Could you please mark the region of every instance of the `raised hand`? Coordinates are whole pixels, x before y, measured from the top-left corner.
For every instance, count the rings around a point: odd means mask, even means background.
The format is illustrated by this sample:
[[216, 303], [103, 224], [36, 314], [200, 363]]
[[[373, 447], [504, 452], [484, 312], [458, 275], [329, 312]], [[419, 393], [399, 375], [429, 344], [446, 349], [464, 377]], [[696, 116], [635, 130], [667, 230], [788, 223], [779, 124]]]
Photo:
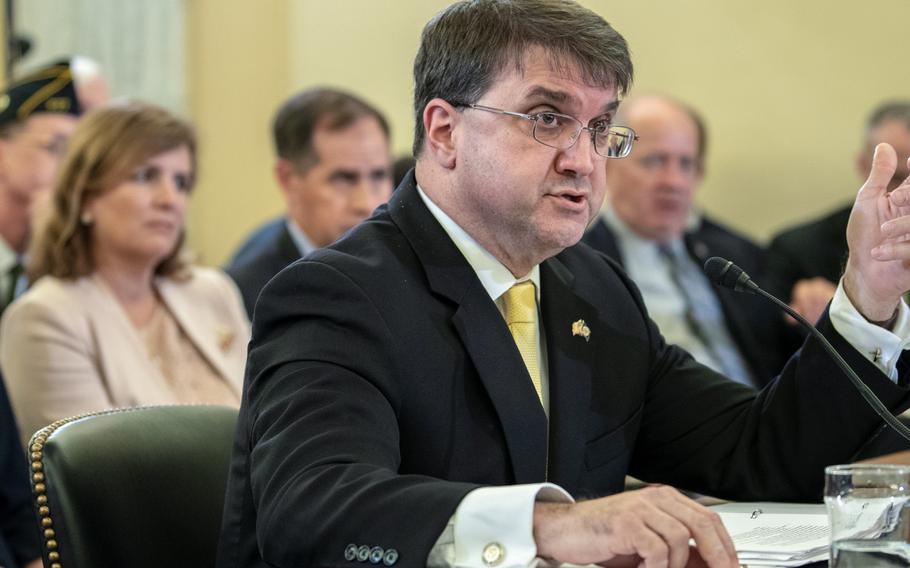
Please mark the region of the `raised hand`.
[[850, 252], [844, 277], [844, 289], [851, 301], [861, 314], [871, 321], [887, 321], [894, 314], [902, 294], [910, 288], [910, 177], [889, 194], [887, 187], [896, 169], [898, 156], [889, 144], [880, 144], [876, 147], [869, 177], [857, 195], [847, 228], [847, 239]]

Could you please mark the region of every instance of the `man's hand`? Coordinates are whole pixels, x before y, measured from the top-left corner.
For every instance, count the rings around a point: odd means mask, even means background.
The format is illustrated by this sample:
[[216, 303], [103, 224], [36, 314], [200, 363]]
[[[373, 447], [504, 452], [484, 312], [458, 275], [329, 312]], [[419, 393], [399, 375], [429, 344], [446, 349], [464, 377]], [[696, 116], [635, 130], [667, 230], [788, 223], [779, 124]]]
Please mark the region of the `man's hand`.
[[[813, 323], [817, 321], [836, 292], [836, 285], [823, 277], [816, 277], [809, 279], [802, 279], [796, 282], [791, 292], [791, 299], [790, 306], [807, 320]], [[797, 320], [786, 314], [786, 322], [792, 325], [797, 325]]]
[[883, 143], [876, 146], [871, 170], [868, 179], [859, 191], [851, 213], [847, 229], [848, 248], [850, 252], [844, 277], [844, 289], [852, 303], [862, 315], [871, 321], [886, 321], [892, 317], [903, 293], [910, 289], [910, 209], [910, 177], [889, 194], [886, 188], [896, 169], [897, 157], [893, 147]]
[[599, 499], [570, 504], [536, 503], [534, 517], [534, 536], [539, 556], [575, 564], [629, 565], [633, 566], [682, 568], [686, 566], [690, 555], [689, 541], [693, 538], [698, 553], [706, 566], [713, 568], [739, 567], [734, 547], [718, 515], [667, 486], [652, 486], [640, 490], [627, 492]]

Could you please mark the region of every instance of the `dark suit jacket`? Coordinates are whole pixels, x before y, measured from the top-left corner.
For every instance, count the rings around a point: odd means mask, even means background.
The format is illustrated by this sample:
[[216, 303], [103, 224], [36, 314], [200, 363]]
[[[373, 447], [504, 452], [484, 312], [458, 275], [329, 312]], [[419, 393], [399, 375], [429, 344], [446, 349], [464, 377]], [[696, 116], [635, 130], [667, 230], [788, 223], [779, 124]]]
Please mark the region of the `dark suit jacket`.
[[[798, 348], [802, 338], [796, 341], [779, 310], [760, 297], [714, 286], [713, 289], [721, 306], [728, 329], [741, 354], [748, 365], [756, 386], [761, 387], [768, 383], [781, 369], [791, 354]], [[705, 217], [697, 230], [686, 233], [684, 239], [688, 252], [695, 262], [701, 265], [711, 256], [719, 256], [734, 262], [746, 271], [759, 285], [763, 285], [765, 253], [760, 247], [729, 229]], [[592, 226], [583, 239], [585, 243], [622, 264], [623, 260], [614, 234], [601, 218]]]
[[14, 568], [41, 556], [39, 537], [38, 524], [32, 499], [28, 476], [29, 471], [5, 388], [0, 377], [0, 566]]
[[[548, 355], [550, 419], [544, 414], [518, 350], [499, 311], [462, 255], [421, 201], [410, 174], [388, 204], [340, 241], [289, 266], [265, 287], [257, 307], [246, 380], [227, 492], [217, 567], [361, 566], [343, 556], [348, 544], [398, 550], [398, 566], [421, 566], [463, 496], [477, 486], [553, 481], [577, 496], [597, 496], [622, 491], [625, 473], [719, 496], [743, 499], [804, 499], [821, 497], [824, 465], [849, 461], [853, 451], [879, 427], [879, 421], [819, 347], [811, 341], [787, 367], [779, 381], [759, 393], [717, 375], [662, 340], [634, 286], [617, 265], [585, 245], [574, 246], [541, 264], [542, 318]], [[823, 330], [888, 407], [900, 407], [908, 396], [844, 341], [825, 320]], [[579, 318], [590, 328], [589, 341], [571, 332]]]
[[234, 254], [225, 270], [234, 280], [241, 292], [248, 315], [252, 319], [254, 306], [261, 290], [269, 280], [289, 264], [300, 258], [301, 254], [287, 228], [285, 216], [270, 221], [255, 230]]
[[848, 251], [846, 239], [846, 228], [852, 208], [851, 204], [817, 220], [791, 228], [776, 235], [769, 244], [769, 281], [766, 289], [788, 302], [793, 286], [799, 279], [823, 277], [835, 283], [839, 281], [844, 269]]

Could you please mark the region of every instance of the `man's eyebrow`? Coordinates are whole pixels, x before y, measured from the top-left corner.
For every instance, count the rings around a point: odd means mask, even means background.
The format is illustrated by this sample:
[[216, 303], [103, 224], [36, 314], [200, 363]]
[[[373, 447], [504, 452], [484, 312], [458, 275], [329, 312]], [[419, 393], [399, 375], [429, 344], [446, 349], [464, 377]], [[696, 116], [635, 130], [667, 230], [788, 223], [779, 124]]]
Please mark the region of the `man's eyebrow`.
[[552, 90], [542, 86], [536, 86], [528, 92], [527, 97], [530, 98], [542, 99], [554, 102], [562, 103], [573, 99], [573, 97], [567, 93], [563, 91]]
[[[564, 91], [555, 90], [540, 86], [535, 86], [527, 93], [527, 98], [532, 99], [542, 99], [548, 101], [559, 103], [572, 102], [576, 98]], [[616, 111], [620, 103], [620, 100], [614, 100], [603, 107], [601, 114], [605, 114]]]
[[602, 114], [606, 114], [611, 112], [615, 112], [618, 109], [620, 102], [619, 100], [614, 100], [603, 108]]

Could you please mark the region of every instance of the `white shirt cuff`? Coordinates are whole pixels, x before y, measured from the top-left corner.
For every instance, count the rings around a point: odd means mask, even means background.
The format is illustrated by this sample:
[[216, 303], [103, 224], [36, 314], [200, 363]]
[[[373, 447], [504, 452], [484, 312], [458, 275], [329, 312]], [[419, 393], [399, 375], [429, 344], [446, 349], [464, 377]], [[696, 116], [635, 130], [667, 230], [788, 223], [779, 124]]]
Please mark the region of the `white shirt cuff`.
[[529, 567], [535, 560], [537, 551], [533, 536], [533, 521], [534, 505], [536, 501], [574, 502], [571, 496], [555, 484], [543, 483], [521, 485], [486, 487], [473, 490], [464, 497], [453, 516], [454, 523], [455, 567], [482, 567], [493, 565], [500, 567]]
[[896, 365], [901, 353], [910, 346], [910, 309], [904, 301], [900, 300], [898, 316], [892, 330], [890, 331], [870, 323], [855, 308], [845, 292], [844, 293], [842, 280], [838, 285], [829, 310], [829, 316], [836, 331], [856, 349], [881, 370], [893, 381], [897, 382], [898, 376]]

